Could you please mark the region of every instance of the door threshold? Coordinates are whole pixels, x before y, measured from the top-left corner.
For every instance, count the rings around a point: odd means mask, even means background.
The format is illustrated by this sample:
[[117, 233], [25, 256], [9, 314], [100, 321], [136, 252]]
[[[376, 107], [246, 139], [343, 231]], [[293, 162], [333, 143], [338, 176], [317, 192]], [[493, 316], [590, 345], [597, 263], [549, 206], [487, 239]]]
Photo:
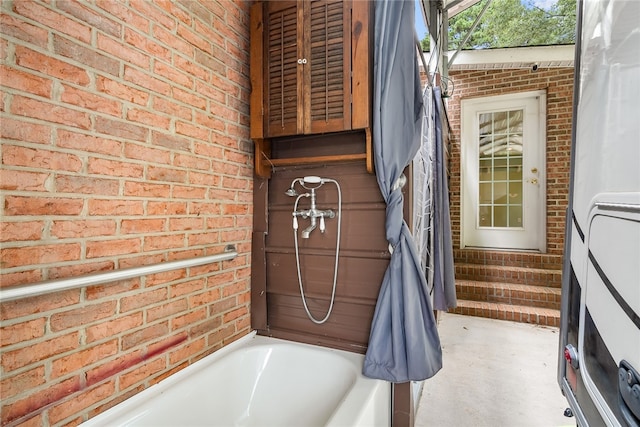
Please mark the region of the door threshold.
[[466, 246], [459, 249], [462, 250], [492, 251], [501, 252], [517, 253], [538, 254], [546, 254], [546, 252], [543, 252], [538, 249], [529, 249], [509, 248], [487, 247]]

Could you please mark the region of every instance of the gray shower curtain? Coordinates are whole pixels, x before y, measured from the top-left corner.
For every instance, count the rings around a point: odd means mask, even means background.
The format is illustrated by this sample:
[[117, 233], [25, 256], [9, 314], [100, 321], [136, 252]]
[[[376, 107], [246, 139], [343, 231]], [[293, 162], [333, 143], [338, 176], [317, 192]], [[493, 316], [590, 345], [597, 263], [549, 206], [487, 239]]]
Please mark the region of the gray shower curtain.
[[449, 194], [445, 162], [444, 144], [442, 132], [442, 105], [440, 88], [436, 87], [433, 90], [434, 115], [435, 129], [433, 180], [432, 186], [433, 190], [433, 227], [434, 231], [433, 260], [434, 273], [433, 277], [434, 309], [444, 311], [457, 306], [455, 283], [455, 273], [452, 238], [450, 222], [450, 215]]
[[427, 379], [435, 374], [442, 366], [440, 343], [426, 282], [411, 233], [403, 217], [403, 201], [401, 180], [402, 172], [415, 155], [420, 144], [422, 112], [423, 107], [415, 45], [414, 24], [414, 1], [383, 0], [375, 2], [374, 91], [373, 134], [375, 168], [379, 186], [387, 205], [386, 216], [386, 234], [391, 250], [391, 259], [383, 279], [374, 315], [363, 371], [364, 375], [397, 383]]

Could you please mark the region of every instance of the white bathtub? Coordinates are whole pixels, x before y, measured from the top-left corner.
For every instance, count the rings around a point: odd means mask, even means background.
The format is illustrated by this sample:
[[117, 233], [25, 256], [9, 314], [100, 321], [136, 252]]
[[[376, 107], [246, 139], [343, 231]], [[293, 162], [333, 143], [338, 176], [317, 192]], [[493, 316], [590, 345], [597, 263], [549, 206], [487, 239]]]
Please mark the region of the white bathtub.
[[391, 385], [387, 382], [363, 377], [361, 373], [363, 355], [259, 336], [253, 333], [201, 360], [86, 422], [83, 426], [303, 426], [390, 426]]

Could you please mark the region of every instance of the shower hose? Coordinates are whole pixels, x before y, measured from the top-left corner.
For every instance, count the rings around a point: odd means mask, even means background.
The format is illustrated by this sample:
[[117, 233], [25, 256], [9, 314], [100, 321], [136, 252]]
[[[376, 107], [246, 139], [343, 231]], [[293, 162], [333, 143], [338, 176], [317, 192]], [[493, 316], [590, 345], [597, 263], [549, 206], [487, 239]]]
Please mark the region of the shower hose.
[[[335, 298], [338, 270], [338, 265], [341, 231], [341, 210], [342, 206], [340, 185], [335, 180], [325, 178], [324, 182], [331, 182], [336, 185], [338, 196], [338, 215], [337, 236], [335, 256], [333, 282], [330, 304], [326, 314], [322, 319], [318, 320], [312, 315], [308, 307], [305, 296], [301, 273], [298, 237], [297, 227], [294, 227], [294, 243], [296, 258], [296, 262], [298, 281], [302, 300], [305, 311], [310, 320], [317, 324], [322, 324], [326, 322], [330, 316], [333, 308]], [[297, 196], [294, 205], [294, 212], [297, 212], [299, 200], [303, 197], [308, 197], [308, 194], [302, 194]]]

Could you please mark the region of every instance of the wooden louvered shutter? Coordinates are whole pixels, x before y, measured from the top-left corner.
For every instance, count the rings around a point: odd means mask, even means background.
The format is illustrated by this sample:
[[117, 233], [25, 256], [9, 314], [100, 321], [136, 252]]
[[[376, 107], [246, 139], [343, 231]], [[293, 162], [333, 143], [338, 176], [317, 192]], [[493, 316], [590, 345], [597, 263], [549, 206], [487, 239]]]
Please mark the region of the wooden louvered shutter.
[[[251, 85], [250, 108], [250, 133], [256, 145], [256, 175], [268, 177], [273, 166], [318, 162], [366, 159], [368, 172], [373, 170], [372, 147], [370, 125], [371, 121], [372, 87], [373, 2], [366, 0], [256, 0], [251, 7], [251, 46], [250, 71]], [[365, 148], [363, 153], [309, 156], [301, 158], [272, 157], [271, 147], [280, 144], [280, 137], [349, 131], [364, 130]], [[305, 141], [315, 141], [314, 137]]]
[[301, 71], [298, 66], [298, 60], [301, 56], [303, 45], [298, 1], [272, 1], [267, 3], [267, 8], [265, 41], [266, 59], [265, 63], [266, 121], [267, 134], [270, 137], [302, 133], [301, 91], [302, 79]]
[[305, 133], [317, 133], [349, 130], [351, 117], [351, 75], [351, 52], [350, 1], [334, 0], [313, 0], [307, 4], [309, 20], [305, 27], [308, 39], [308, 63], [305, 69], [305, 112], [304, 125]]

